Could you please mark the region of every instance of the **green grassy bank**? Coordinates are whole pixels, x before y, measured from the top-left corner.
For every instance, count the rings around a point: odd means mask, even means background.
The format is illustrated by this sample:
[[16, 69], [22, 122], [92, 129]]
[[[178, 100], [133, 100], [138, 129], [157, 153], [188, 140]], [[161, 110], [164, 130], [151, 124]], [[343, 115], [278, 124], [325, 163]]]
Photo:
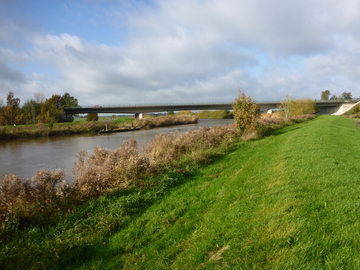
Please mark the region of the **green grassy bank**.
[[107, 195], [90, 201], [55, 226], [44, 228], [20, 229], [12, 235], [4, 232], [1, 235], [0, 268], [9, 269], [207, 269], [360, 269], [360, 185], [359, 168], [360, 131], [352, 120], [334, 116], [322, 116], [312, 121], [287, 127], [275, 132], [272, 136], [256, 141], [235, 144], [233, 149], [225, 149], [230, 153], [217, 159], [216, 163], [200, 168], [183, 167], [187, 174], [181, 174], [176, 170], [158, 178], [153, 188], [145, 189], [137, 187]]

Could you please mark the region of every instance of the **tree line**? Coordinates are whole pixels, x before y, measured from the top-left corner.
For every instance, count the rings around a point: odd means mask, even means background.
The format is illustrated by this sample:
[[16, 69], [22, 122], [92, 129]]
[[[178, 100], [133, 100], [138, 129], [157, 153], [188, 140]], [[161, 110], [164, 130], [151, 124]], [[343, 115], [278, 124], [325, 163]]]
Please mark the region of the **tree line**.
[[321, 92], [321, 100], [327, 101], [328, 100], [332, 100], [347, 101], [354, 100], [354, 99], [351, 92], [344, 92], [340, 95], [338, 96], [334, 94], [331, 94], [330, 90], [326, 90]]
[[73, 115], [67, 115], [63, 112], [65, 107], [75, 107], [79, 106], [76, 98], [67, 93], [60, 95], [52, 95], [50, 98], [46, 99], [44, 95], [39, 93], [35, 94], [34, 98], [26, 101], [23, 106], [20, 106], [20, 99], [16, 97], [13, 92], [9, 92], [6, 98], [6, 103], [0, 98], [0, 126], [27, 124], [48, 123], [67, 122], [71, 122], [74, 120]]

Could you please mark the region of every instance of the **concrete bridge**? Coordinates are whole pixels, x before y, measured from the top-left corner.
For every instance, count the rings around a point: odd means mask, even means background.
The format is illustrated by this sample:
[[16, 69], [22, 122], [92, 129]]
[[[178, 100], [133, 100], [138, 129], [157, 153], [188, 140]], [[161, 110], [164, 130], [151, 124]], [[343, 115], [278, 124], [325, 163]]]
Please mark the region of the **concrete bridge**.
[[[137, 114], [161, 112], [191, 110], [195, 111], [200, 110], [232, 110], [232, 103], [184, 103], [180, 104], [145, 104], [123, 105], [115, 105], [101, 106], [97, 105], [93, 106], [86, 106], [74, 108], [64, 108], [66, 114], [96, 113], [102, 113], [113, 114], [117, 113], [128, 114]], [[342, 114], [357, 104], [357, 101], [314, 101], [319, 110], [319, 114], [333, 114], [340, 115]], [[274, 102], [257, 102], [262, 112], [265, 112], [272, 109], [277, 109], [281, 101], [276, 101]]]

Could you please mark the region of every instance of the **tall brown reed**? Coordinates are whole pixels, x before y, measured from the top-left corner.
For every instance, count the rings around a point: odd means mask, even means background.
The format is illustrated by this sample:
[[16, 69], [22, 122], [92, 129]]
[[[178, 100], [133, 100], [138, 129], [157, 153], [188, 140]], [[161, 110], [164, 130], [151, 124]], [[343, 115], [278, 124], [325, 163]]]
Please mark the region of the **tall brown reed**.
[[78, 201], [83, 201], [91, 197], [95, 197], [105, 192], [117, 189], [122, 189], [134, 184], [140, 186], [146, 186], [144, 183], [145, 179], [165, 171], [175, 165], [182, 158], [186, 157], [196, 162], [202, 162], [208, 158], [206, 151], [223, 143], [229, 143], [236, 133], [235, 125], [225, 127], [205, 128], [180, 134], [176, 132], [165, 135], [161, 133], [155, 137], [142, 148], [139, 148], [136, 141], [132, 139], [124, 143], [117, 150], [110, 150], [97, 147], [91, 155], [84, 151], [80, 152], [76, 163], [73, 169], [73, 180], [70, 184], [65, 181], [64, 172], [59, 170], [52, 172], [43, 169], [39, 171], [30, 179], [25, 179], [13, 174], [3, 176], [0, 182], [0, 224], [9, 221], [14, 222], [20, 218], [32, 216], [32, 210], [39, 214], [44, 213], [51, 214], [50, 212], [60, 208], [62, 203], [70, 197]]
[[66, 195], [67, 185], [64, 179], [65, 177], [64, 171], [60, 170], [56, 170], [53, 172], [43, 169], [41, 169], [35, 173], [35, 175], [30, 179], [21, 178], [15, 174], [3, 175], [3, 176], [0, 182], [0, 224], [3, 224], [8, 221], [15, 221], [20, 217], [28, 217], [37, 215], [48, 212], [50, 210], [50, 206], [58, 202]]

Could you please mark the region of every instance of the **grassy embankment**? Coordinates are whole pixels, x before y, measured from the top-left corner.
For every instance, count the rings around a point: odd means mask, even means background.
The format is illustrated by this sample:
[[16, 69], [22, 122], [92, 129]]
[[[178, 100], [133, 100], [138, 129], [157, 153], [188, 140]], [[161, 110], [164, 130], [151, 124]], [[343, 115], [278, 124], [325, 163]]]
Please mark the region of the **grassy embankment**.
[[256, 141], [237, 144], [237, 149], [210, 165], [197, 170], [192, 163], [182, 164], [186, 174], [178, 174], [178, 169], [159, 177], [153, 186], [147, 189], [136, 187], [106, 195], [88, 202], [55, 226], [44, 229], [36, 227], [17, 232], [13, 235], [2, 234], [2, 244], [0, 256], [0, 267], [25, 267], [36, 269], [53, 268], [94, 269], [216, 269], [229, 267], [235, 269], [358, 269], [360, 265], [358, 256], [360, 224], [360, 186], [357, 150], [360, 146], [360, 133], [352, 120], [334, 116], [322, 116], [310, 122], [281, 129], [272, 136]]
[[161, 116], [152, 118], [140, 120], [132, 118], [119, 118], [115, 120], [99, 121], [94, 121], [86, 122], [79, 119], [71, 123], [61, 123], [45, 124], [41, 123], [34, 125], [6, 126], [0, 126], [0, 140], [16, 139], [36, 137], [49, 136], [67, 135], [85, 133], [93, 133], [98, 132], [101, 130], [105, 130], [107, 125], [107, 129], [129, 128], [131, 127], [131, 123], [133, 123], [134, 127], [141, 128], [152, 128], [156, 127], [176, 125], [194, 123], [198, 122], [196, 116]]

